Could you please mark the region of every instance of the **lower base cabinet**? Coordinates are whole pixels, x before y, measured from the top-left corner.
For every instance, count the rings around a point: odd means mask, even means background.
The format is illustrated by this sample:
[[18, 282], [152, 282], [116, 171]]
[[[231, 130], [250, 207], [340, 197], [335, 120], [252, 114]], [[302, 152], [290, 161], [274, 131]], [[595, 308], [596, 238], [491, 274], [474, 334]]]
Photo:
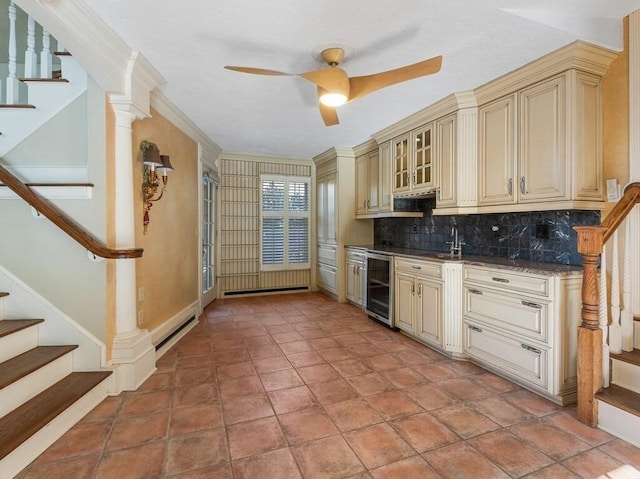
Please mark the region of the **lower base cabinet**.
[[338, 267], [322, 263], [317, 263], [317, 280], [319, 288], [324, 290], [335, 295], [338, 293], [337, 286], [337, 268]]
[[347, 285], [346, 297], [349, 302], [360, 307], [365, 307], [366, 283], [367, 279], [366, 268], [366, 257], [364, 251], [351, 248], [346, 248], [346, 261]]

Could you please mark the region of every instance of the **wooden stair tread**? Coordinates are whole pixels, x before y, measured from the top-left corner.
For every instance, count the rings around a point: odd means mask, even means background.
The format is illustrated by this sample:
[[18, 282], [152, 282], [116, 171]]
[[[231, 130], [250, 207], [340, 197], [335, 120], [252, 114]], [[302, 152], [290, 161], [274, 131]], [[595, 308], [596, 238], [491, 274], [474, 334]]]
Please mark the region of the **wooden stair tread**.
[[61, 83], [69, 83], [69, 80], [62, 78], [20, 78], [19, 80], [23, 82], [42, 82]]
[[0, 320], [0, 337], [3, 337], [27, 328], [44, 322], [44, 319], [24, 319], [22, 320]]
[[611, 353], [610, 356], [611, 358], [639, 366], [640, 366], [640, 350], [636, 349], [630, 352], [624, 351], [618, 354]]
[[0, 461], [33, 435], [48, 424], [57, 416], [110, 375], [111, 371], [100, 371], [96, 372], [74, 372], [0, 419]]
[[27, 104], [0, 104], [0, 108], [6, 108], [25, 109], [33, 109], [37, 108], [33, 105]]
[[604, 389], [596, 394], [595, 397], [600, 400], [625, 411], [636, 416], [640, 416], [640, 394], [634, 392], [614, 384], [611, 384], [609, 387]]
[[77, 345], [67, 345], [65, 346], [40, 346], [32, 349], [1, 363], [0, 364], [0, 389], [5, 387], [23, 378], [32, 372], [77, 348]]
[[0, 292], [0, 298], [10, 295], [9, 294], [8, 292]]

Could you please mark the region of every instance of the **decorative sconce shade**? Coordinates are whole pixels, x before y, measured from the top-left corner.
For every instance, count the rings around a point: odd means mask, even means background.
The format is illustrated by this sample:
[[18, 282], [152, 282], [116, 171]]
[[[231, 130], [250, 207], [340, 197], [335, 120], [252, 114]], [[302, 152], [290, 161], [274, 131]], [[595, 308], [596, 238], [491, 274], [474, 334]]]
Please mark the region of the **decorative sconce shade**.
[[[147, 234], [147, 230], [150, 219], [149, 212], [154, 202], [158, 201], [163, 197], [168, 181], [168, 173], [174, 170], [168, 155], [161, 155], [156, 145], [145, 140], [141, 142], [140, 147], [143, 153], [143, 178], [142, 189], [144, 204], [143, 222], [144, 234]], [[160, 174], [162, 179], [162, 187], [157, 197], [156, 195], [161, 182], [156, 174], [156, 168]]]

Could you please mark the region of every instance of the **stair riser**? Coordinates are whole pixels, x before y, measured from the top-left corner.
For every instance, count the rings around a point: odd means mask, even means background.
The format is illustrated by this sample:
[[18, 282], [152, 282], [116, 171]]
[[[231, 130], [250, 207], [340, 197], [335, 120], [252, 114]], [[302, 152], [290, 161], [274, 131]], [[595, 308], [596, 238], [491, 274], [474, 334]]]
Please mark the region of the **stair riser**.
[[0, 390], [0, 417], [2, 417], [19, 406], [54, 384], [73, 371], [73, 352], [69, 352], [18, 381]]
[[20, 354], [38, 346], [38, 327], [30, 327], [4, 337], [0, 338], [0, 363], [12, 358]]
[[103, 400], [107, 397], [107, 379], [95, 387], [42, 429], [0, 461], [0, 478], [12, 479], [81, 419], [85, 416]]
[[628, 413], [609, 404], [602, 401], [598, 401], [598, 428], [599, 428], [640, 448], [640, 417]]
[[612, 359], [612, 383], [620, 386], [640, 394], [640, 367], [623, 361]]

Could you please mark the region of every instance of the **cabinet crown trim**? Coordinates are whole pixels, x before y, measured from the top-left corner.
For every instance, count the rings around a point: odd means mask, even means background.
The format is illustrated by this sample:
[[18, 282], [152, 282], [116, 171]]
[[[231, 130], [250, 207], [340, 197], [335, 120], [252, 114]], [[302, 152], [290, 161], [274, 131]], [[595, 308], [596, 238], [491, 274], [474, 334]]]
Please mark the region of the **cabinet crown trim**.
[[355, 156], [353, 148], [343, 147], [333, 147], [314, 157], [313, 158], [313, 162], [317, 165], [333, 160], [340, 158], [355, 158]]

